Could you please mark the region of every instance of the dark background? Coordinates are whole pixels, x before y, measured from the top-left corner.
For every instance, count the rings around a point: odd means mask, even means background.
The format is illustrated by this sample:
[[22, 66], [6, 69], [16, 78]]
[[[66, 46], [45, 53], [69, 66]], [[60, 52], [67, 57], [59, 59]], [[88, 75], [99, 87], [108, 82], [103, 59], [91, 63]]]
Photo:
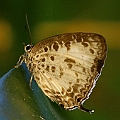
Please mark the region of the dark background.
[[[23, 43], [28, 44], [30, 43], [29, 39], [28, 32], [25, 28], [26, 23], [25, 14], [27, 13], [31, 31], [32, 35], [32, 42], [34, 45], [43, 39], [54, 35], [64, 33], [81, 31], [82, 32], [94, 32], [103, 35], [106, 39], [108, 47], [108, 53], [105, 66], [99, 79], [97, 83], [97, 87], [96, 87], [87, 103], [85, 105], [86, 107], [88, 103], [91, 108], [94, 106], [95, 112], [93, 115], [85, 114], [80, 111], [81, 116], [80, 119], [109, 120], [114, 120], [112, 119], [118, 120], [120, 119], [120, 115], [119, 111], [120, 107], [120, 75], [120, 4], [119, 0], [101, 0], [97, 1], [93, 0], [92, 1], [88, 0], [41, 0], [1, 0], [0, 3], [0, 77], [7, 73], [15, 65], [18, 60], [19, 56], [24, 53], [24, 48]], [[78, 114], [78, 111], [76, 114], [74, 113], [73, 116]], [[74, 112], [69, 112], [71, 114]]]

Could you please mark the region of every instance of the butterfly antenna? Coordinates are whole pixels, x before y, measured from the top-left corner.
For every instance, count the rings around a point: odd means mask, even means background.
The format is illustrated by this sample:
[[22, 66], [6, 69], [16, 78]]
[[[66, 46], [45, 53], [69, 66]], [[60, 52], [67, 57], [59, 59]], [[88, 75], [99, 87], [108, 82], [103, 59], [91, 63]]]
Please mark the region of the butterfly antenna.
[[26, 15], [26, 20], [28, 32], [29, 33], [30, 43], [32, 46], [32, 40], [30, 28], [29, 26], [27, 14]]

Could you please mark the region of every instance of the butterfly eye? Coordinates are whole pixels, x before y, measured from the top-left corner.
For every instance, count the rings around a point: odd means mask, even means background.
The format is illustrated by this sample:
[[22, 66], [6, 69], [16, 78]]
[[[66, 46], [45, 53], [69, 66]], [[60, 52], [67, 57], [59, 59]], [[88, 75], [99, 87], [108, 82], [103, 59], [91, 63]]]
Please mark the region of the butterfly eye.
[[26, 46], [25, 47], [25, 51], [30, 51], [33, 46], [34, 45], [30, 45], [30, 44]]

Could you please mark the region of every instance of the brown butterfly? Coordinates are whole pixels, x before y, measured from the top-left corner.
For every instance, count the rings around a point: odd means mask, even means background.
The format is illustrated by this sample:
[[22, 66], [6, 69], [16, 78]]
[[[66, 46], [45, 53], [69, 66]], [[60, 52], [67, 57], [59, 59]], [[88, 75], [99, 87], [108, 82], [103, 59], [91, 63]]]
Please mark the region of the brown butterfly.
[[[91, 113], [95, 111], [93, 110], [89, 110], [84, 108], [83, 105], [84, 102], [89, 96], [95, 86], [97, 80], [101, 73], [102, 67], [103, 67], [106, 56], [107, 48], [106, 42], [103, 36], [93, 33], [87, 33], [77, 32], [75, 33], [68, 33], [54, 36], [43, 40], [38, 43], [34, 46], [31, 44], [25, 46], [25, 51], [24, 55], [20, 56], [20, 58], [16, 66], [17, 67], [23, 63], [21, 62], [25, 62], [28, 68], [28, 69], [34, 78], [38, 85], [42, 90], [46, 96], [47, 96], [53, 101], [54, 101], [65, 108], [65, 109], [70, 110], [76, 108], [78, 108], [82, 110]], [[32, 82], [32, 76], [31, 78], [30, 82], [31, 80]]]

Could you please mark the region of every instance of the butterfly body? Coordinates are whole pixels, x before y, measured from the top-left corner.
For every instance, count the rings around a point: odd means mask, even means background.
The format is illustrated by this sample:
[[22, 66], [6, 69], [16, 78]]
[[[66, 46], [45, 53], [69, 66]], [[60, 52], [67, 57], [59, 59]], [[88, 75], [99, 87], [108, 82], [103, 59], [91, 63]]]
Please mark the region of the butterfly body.
[[30, 72], [34, 77], [35, 80], [46, 96], [47, 96], [53, 101], [63, 106], [64, 108], [69, 110], [77, 107], [83, 110], [91, 113], [93, 111], [85, 109], [82, 105], [84, 101], [88, 98], [93, 89], [100, 74], [105, 61], [107, 48], [105, 40], [101, 35], [92, 33], [84, 33], [78, 32], [76, 33], [68, 33], [55, 36], [46, 39], [36, 44], [35, 46], [29, 45], [25, 47], [25, 53], [26, 54], [22, 55], [22, 59], [18, 62], [18, 66], [23, 62], [25, 62]]

